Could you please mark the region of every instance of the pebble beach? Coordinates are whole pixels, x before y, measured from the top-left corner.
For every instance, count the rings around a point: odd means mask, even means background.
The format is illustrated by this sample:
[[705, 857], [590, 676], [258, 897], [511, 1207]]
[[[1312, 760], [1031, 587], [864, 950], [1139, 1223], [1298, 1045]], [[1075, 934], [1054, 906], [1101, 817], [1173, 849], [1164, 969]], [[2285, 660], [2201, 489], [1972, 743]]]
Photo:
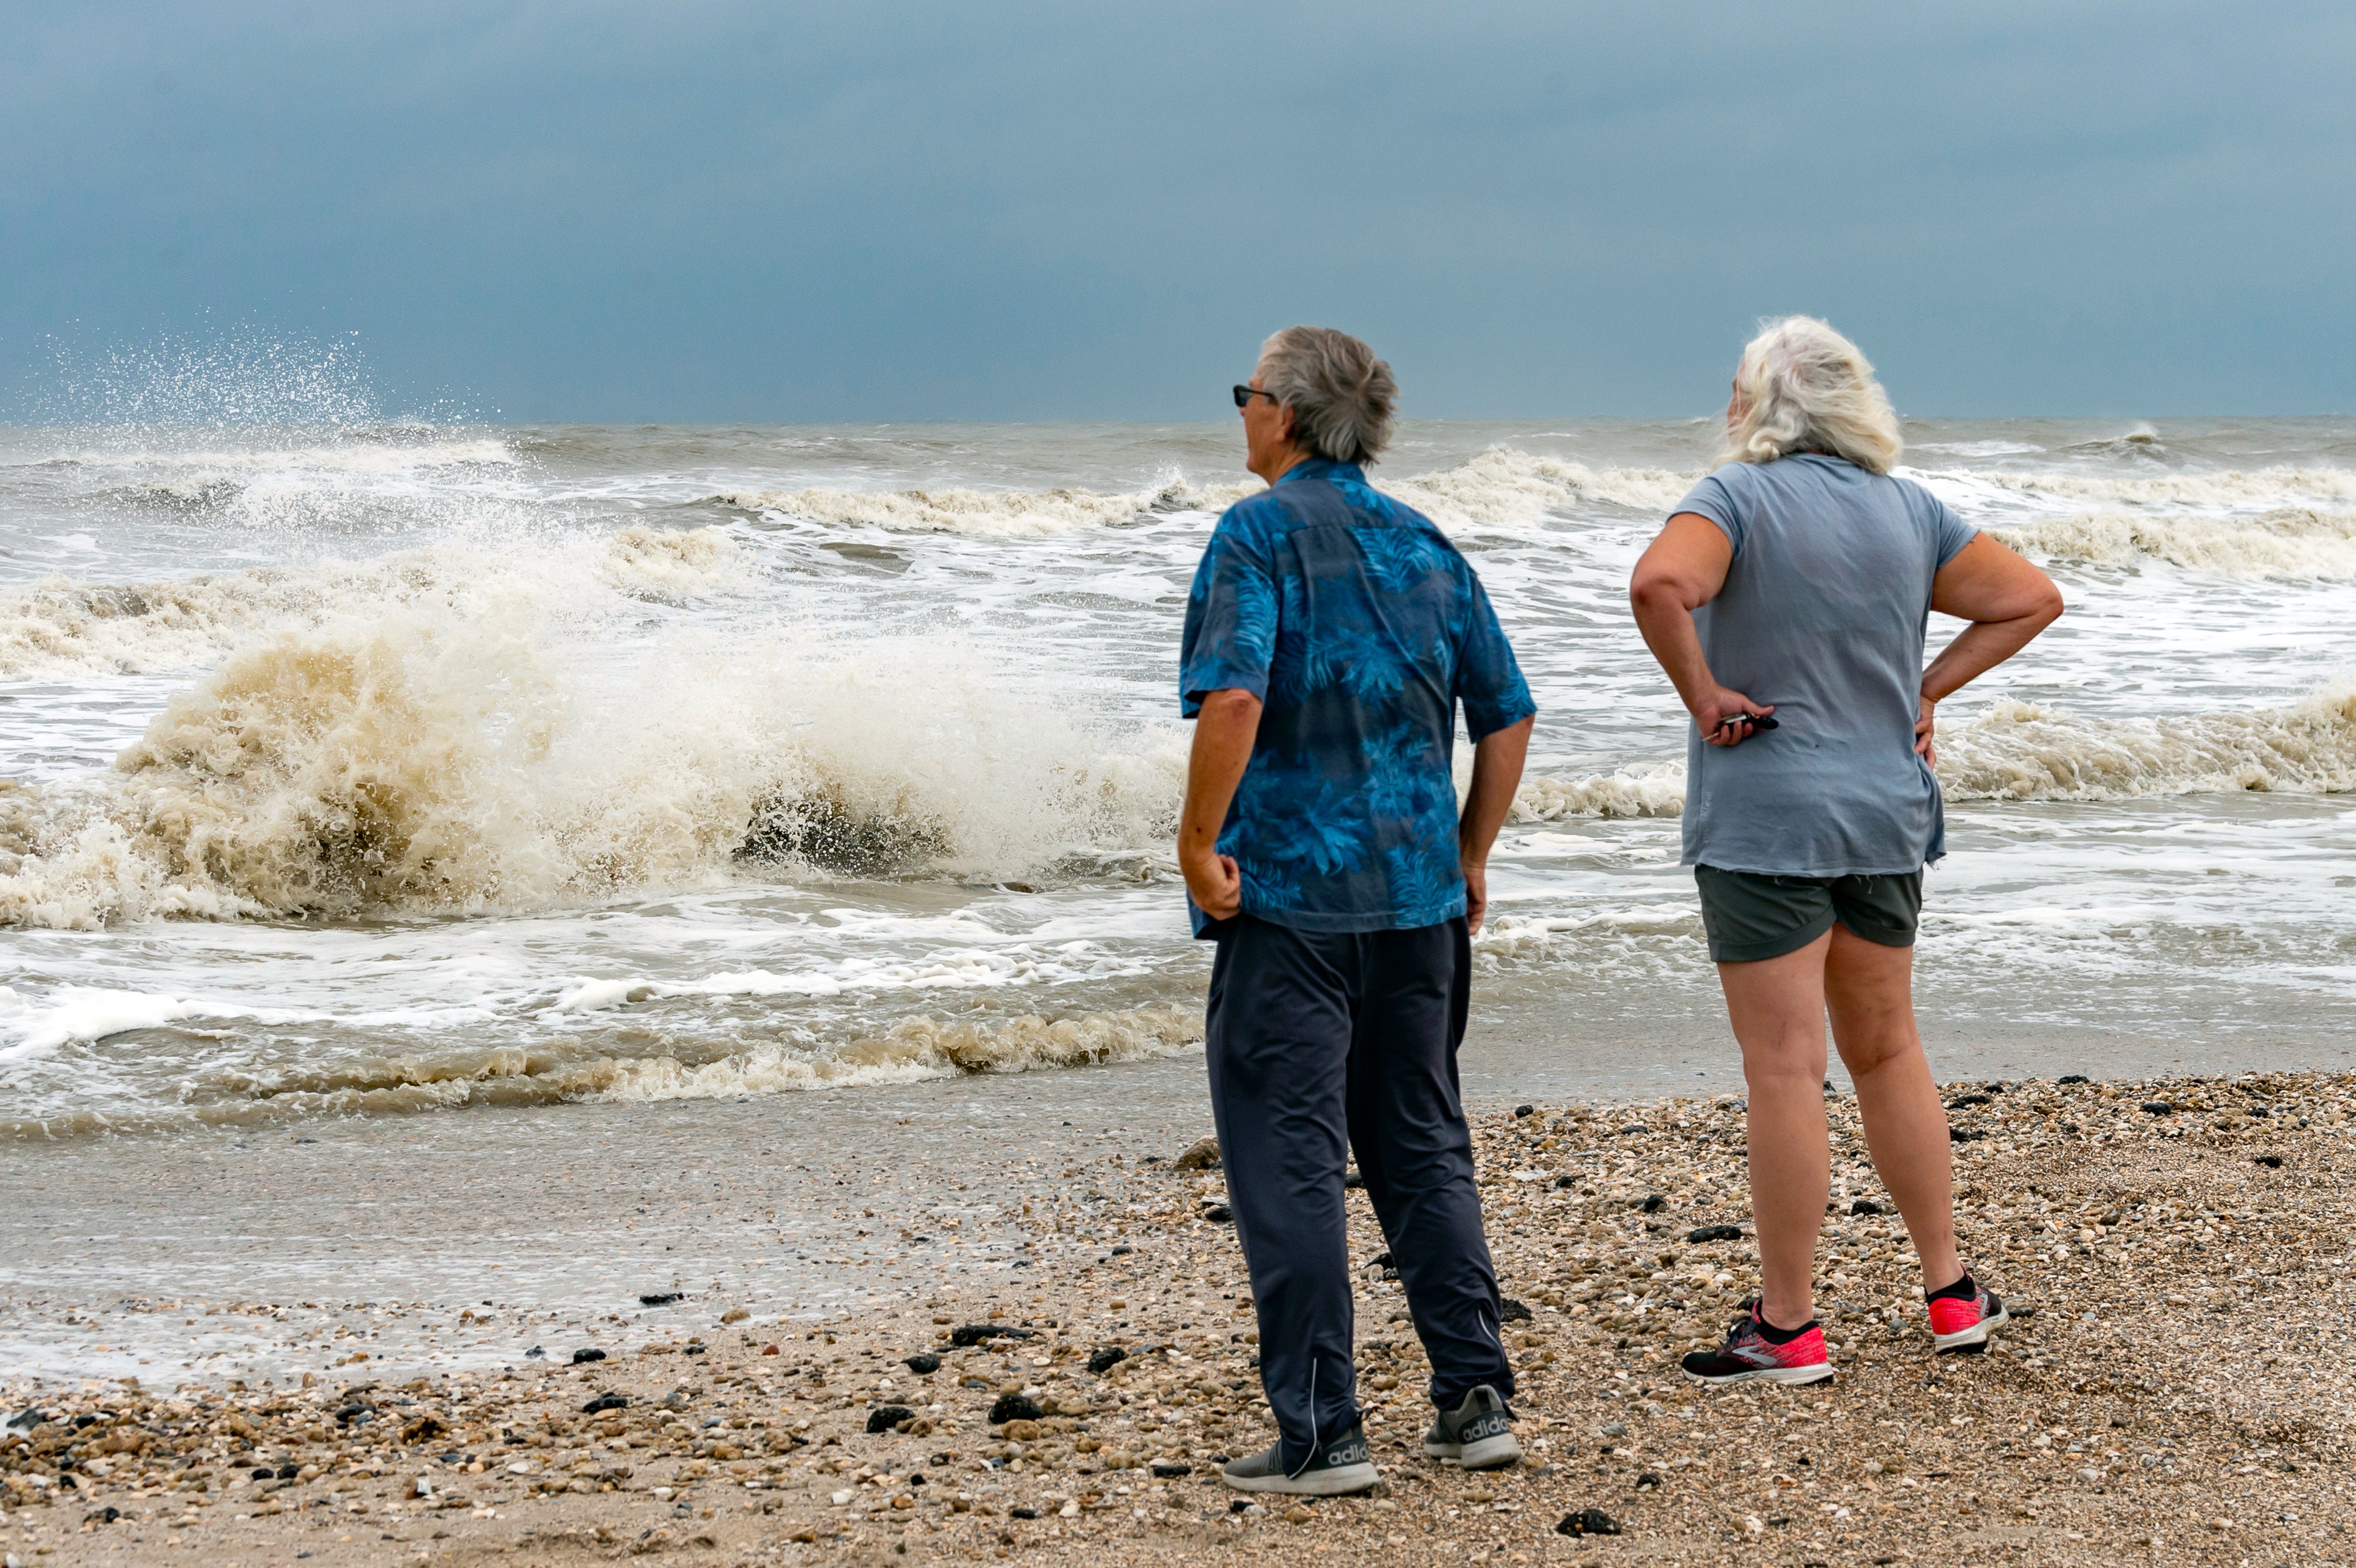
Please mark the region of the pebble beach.
[[[632, 1312], [545, 1325], [509, 1365], [431, 1372], [358, 1346], [324, 1372], [152, 1386], [130, 1378], [10, 1378], [0, 1448], [0, 1546], [9, 1568], [82, 1563], [443, 1563], [662, 1559], [714, 1564], [1023, 1559], [1058, 1563], [1219, 1559], [1850, 1564], [1927, 1562], [2309, 1563], [2356, 1560], [2346, 1520], [2351, 1381], [2342, 1353], [2351, 1218], [2342, 1188], [2356, 1076], [2288, 1073], [2126, 1082], [1987, 1081], [1947, 1084], [1964, 1253], [2017, 1317], [1987, 1356], [1932, 1357], [1912, 1252], [1864, 1156], [1852, 1101], [1832, 1098], [1836, 1184], [1820, 1256], [1819, 1307], [1840, 1376], [1815, 1388], [1697, 1388], [1676, 1358], [1718, 1338], [1755, 1281], [1739, 1097], [1501, 1107], [1475, 1117], [1478, 1158], [1517, 1371], [1522, 1466], [1470, 1476], [1421, 1456], [1425, 1368], [1364, 1197], [1352, 1197], [1361, 1399], [1384, 1484], [1375, 1496], [1304, 1504], [1243, 1498], [1216, 1484], [1218, 1463], [1273, 1440], [1258, 1386], [1250, 1296], [1211, 1148], [1081, 1148], [1046, 1181], [962, 1221], [1002, 1236], [1022, 1264], [942, 1271], [876, 1292], [859, 1309], [786, 1316], [722, 1293], [657, 1293]], [[198, 1333], [228, 1318], [325, 1324], [344, 1303], [185, 1299], [112, 1307], [181, 1316]], [[510, 1320], [496, 1298], [412, 1307], [466, 1328]], [[920, 1200], [862, 1221], [912, 1241], [931, 1221]]]

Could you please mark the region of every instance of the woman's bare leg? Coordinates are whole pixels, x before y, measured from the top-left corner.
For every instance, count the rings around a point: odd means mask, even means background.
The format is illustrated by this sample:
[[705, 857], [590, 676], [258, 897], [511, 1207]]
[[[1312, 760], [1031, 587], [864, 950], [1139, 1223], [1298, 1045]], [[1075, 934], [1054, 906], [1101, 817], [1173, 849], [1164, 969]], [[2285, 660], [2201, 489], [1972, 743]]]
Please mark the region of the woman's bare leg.
[[1877, 1171], [1901, 1211], [1920, 1257], [1927, 1292], [1960, 1280], [1965, 1271], [1957, 1254], [1952, 1203], [1951, 1152], [1946, 1117], [1920, 1041], [1911, 997], [1912, 948], [1875, 944], [1837, 925], [1824, 969], [1823, 986], [1836, 1045], [1855, 1083], [1867, 1143]]
[[1788, 1330], [1811, 1321], [1813, 1262], [1829, 1187], [1829, 1150], [1822, 1087], [1826, 1061], [1825, 975], [1828, 938], [1822, 938], [1794, 953], [1768, 960], [1718, 965], [1730, 1022], [1742, 1052], [1748, 1090], [1748, 1140], [1752, 1203], [1762, 1268], [1762, 1313], [1771, 1326]]

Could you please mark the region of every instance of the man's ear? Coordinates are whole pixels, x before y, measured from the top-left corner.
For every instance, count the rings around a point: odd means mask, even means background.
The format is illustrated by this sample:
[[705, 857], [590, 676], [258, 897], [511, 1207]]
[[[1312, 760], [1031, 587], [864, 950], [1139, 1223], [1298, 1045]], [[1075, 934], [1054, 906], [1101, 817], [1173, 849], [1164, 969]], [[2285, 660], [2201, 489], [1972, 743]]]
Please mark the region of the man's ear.
[[1295, 425], [1295, 411], [1290, 404], [1280, 404], [1278, 408], [1280, 418], [1279, 439], [1288, 443], [1293, 443]]

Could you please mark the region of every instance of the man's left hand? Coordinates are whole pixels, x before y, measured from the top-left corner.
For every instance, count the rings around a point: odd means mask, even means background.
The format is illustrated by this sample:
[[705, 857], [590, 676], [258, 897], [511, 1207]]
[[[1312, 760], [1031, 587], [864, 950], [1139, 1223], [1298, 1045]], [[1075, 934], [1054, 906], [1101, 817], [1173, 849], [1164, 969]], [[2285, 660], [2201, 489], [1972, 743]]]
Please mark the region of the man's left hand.
[[1483, 924], [1487, 900], [1486, 891], [1485, 864], [1468, 863], [1462, 866], [1466, 890], [1466, 915], [1469, 934], [1477, 934]]

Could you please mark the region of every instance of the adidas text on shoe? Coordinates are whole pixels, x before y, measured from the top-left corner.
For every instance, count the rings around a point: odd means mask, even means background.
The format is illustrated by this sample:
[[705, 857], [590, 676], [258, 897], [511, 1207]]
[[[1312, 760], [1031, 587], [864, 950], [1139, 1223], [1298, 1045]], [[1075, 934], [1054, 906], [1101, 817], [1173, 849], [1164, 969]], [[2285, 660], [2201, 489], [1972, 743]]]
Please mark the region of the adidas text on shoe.
[[1523, 1453], [1511, 1430], [1512, 1413], [1491, 1385], [1482, 1384], [1470, 1391], [1453, 1411], [1440, 1411], [1424, 1439], [1425, 1453], [1430, 1457], [1457, 1463], [1466, 1469], [1490, 1468], [1516, 1463]]
[[1705, 1383], [1724, 1384], [1755, 1380], [1800, 1386], [1827, 1380], [1835, 1376], [1820, 1326], [1812, 1321], [1803, 1330], [1780, 1344], [1767, 1338], [1756, 1298], [1744, 1304], [1744, 1316], [1730, 1327], [1725, 1344], [1716, 1350], [1690, 1352], [1682, 1360], [1684, 1372]]
[[1971, 1296], [1936, 1296], [1927, 1302], [1935, 1354], [1984, 1352], [1995, 1330], [2010, 1320], [2001, 1299], [1973, 1281]]
[[1370, 1460], [1368, 1447], [1361, 1427], [1354, 1426], [1345, 1434], [1322, 1444], [1305, 1467], [1290, 1472], [1283, 1462], [1280, 1441], [1262, 1452], [1229, 1462], [1220, 1471], [1222, 1484], [1241, 1491], [1317, 1497], [1344, 1496], [1368, 1490], [1379, 1483], [1379, 1473]]

